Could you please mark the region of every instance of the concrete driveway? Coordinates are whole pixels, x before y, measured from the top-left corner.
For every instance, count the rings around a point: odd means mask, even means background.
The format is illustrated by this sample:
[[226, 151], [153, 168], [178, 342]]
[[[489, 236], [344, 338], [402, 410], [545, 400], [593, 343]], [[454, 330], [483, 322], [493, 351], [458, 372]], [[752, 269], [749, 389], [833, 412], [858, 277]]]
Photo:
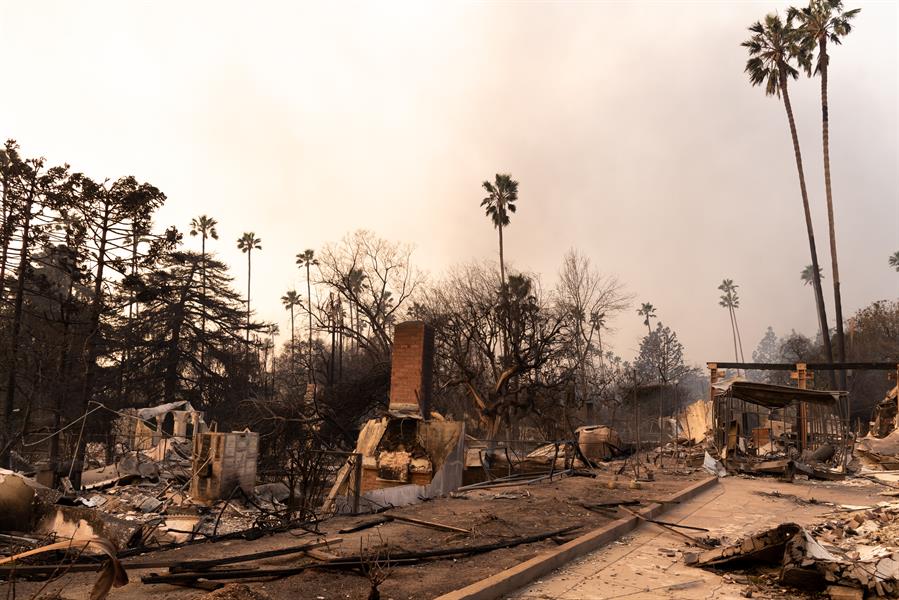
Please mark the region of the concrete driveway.
[[[610, 545], [572, 563], [513, 595], [508, 599], [606, 600], [624, 598], [631, 600], [658, 598], [691, 600], [701, 598], [714, 599], [743, 598], [744, 585], [736, 584], [732, 579], [683, 564], [682, 552], [691, 550], [683, 539], [651, 524], [644, 523], [631, 534]], [[693, 499], [666, 512], [661, 520], [710, 529], [709, 535], [733, 541], [743, 535], [791, 521], [806, 525], [823, 520], [835, 509], [830, 506], [799, 502], [794, 498], [765, 496], [759, 492], [777, 492], [807, 500], [849, 505], [872, 505], [888, 499], [878, 494], [886, 488], [864, 480], [833, 482], [800, 481], [787, 483], [771, 478], [749, 478], [725, 477], [716, 486]], [[685, 530], [694, 535], [704, 534]]]

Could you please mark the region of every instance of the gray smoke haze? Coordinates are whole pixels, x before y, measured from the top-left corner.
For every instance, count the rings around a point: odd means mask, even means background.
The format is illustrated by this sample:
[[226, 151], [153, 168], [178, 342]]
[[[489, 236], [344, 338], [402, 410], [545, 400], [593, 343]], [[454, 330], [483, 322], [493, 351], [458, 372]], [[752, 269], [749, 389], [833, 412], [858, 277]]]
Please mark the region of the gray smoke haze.
[[[256, 231], [264, 250], [254, 254], [254, 300], [261, 318], [288, 323], [278, 297], [303, 281], [293, 256], [360, 228], [416, 245], [416, 262], [437, 278], [448, 265], [496, 255], [496, 233], [479, 208], [481, 180], [508, 171], [521, 182], [519, 208], [506, 235], [506, 255], [514, 267], [542, 273], [544, 286], [553, 285], [564, 251], [576, 246], [604, 272], [620, 278], [637, 300], [655, 303], [661, 320], [678, 331], [691, 361], [727, 360], [732, 357], [728, 314], [718, 306], [718, 282], [729, 276], [741, 286], [741, 325], [747, 358], [769, 324], [781, 335], [793, 328], [815, 334], [812, 291], [799, 282], [799, 271], [810, 262], [792, 149], [783, 106], [749, 85], [744, 73], [746, 26], [786, 4], [772, 2], [423, 3], [242, 3], [0, 2], [0, 34], [5, 54], [0, 135], [18, 139], [26, 156], [41, 154], [98, 178], [133, 174], [161, 188], [170, 199], [156, 221], [186, 230], [191, 217], [204, 213], [218, 218], [220, 239], [211, 246], [233, 267], [238, 290], [245, 287], [244, 263], [234, 243], [242, 231]], [[893, 2], [846, 2], [863, 8], [846, 43], [832, 50], [830, 92], [833, 183], [846, 317], [874, 299], [899, 296], [899, 275], [887, 268], [887, 256], [899, 248], [899, 44], [899, 11]], [[828, 300], [832, 300], [823, 188], [818, 80], [799, 79], [792, 87]], [[632, 309], [613, 321], [615, 350], [631, 359], [644, 326]]]

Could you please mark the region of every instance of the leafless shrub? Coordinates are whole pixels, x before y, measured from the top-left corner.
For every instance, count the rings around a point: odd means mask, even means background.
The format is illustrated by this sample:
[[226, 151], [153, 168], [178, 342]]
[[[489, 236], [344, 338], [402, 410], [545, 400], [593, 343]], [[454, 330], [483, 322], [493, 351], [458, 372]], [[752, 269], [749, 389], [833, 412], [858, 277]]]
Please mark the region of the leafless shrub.
[[360, 537], [360, 547], [361, 571], [368, 579], [371, 585], [367, 600], [381, 600], [379, 586], [388, 579], [392, 571], [390, 564], [390, 553], [389, 546], [383, 539], [379, 530], [378, 535], [380, 543], [373, 547], [371, 543], [371, 536], [368, 536], [367, 548]]

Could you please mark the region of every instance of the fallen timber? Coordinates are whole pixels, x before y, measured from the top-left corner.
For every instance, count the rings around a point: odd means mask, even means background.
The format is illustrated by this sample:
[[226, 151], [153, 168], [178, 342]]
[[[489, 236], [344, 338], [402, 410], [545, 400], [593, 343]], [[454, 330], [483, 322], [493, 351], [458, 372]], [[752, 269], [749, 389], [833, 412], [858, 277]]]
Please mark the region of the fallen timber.
[[706, 550], [711, 549], [711, 546], [707, 543], [701, 540], [692, 537], [678, 530], [670, 524], [651, 519], [640, 514], [624, 506], [620, 506], [619, 508], [629, 514], [645, 522], [651, 523], [667, 531], [685, 539], [690, 543]]
[[[249, 554], [239, 555], [214, 559], [193, 561], [173, 560], [165, 560], [134, 562], [122, 562], [121, 566], [127, 570], [137, 570], [153, 568], [168, 568], [174, 572], [189, 569], [202, 570], [224, 565], [247, 562], [267, 558], [307, 552], [323, 546], [339, 543], [343, 538], [329, 538], [296, 546]], [[0, 577], [8, 577], [12, 575], [31, 575], [52, 574], [59, 571], [74, 572], [89, 572], [96, 571], [103, 566], [101, 562], [75, 563], [40, 565], [24, 565], [20, 564], [0, 567]]]
[[357, 532], [391, 522], [403, 522], [423, 527], [444, 531], [458, 533], [471, 534], [470, 530], [465, 529], [430, 521], [396, 515], [385, 515], [347, 528], [341, 529], [337, 532], [343, 534]]
[[522, 485], [528, 485], [549, 479], [550, 481], [557, 476], [560, 478], [567, 475], [571, 475], [574, 469], [567, 469], [559, 471], [552, 472], [532, 478], [512, 477], [514, 478], [495, 479], [488, 482], [483, 482], [460, 487], [456, 489], [456, 492], [461, 492], [482, 489], [489, 489], [501, 487], [508, 487]]
[[[352, 556], [329, 561], [284, 568], [252, 569], [220, 571], [181, 572], [165, 574], [153, 574], [140, 578], [144, 584], [180, 584], [192, 582], [199, 579], [210, 580], [219, 580], [257, 578], [277, 578], [299, 574], [309, 569], [354, 569], [365, 567], [367, 559], [363, 556]], [[580, 529], [580, 524], [553, 531], [493, 543], [474, 546], [463, 546], [418, 552], [404, 552], [391, 555], [388, 560], [390, 565], [414, 564], [432, 559], [480, 554], [500, 549], [538, 542], [567, 534]]]

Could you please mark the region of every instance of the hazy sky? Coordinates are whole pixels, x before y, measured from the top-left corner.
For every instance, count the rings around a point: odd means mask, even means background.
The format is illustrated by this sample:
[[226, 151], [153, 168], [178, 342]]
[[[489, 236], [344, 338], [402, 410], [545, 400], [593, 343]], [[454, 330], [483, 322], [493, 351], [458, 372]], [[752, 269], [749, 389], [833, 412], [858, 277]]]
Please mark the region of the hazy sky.
[[[741, 287], [740, 319], [747, 359], [769, 324], [781, 335], [794, 328], [813, 335], [816, 327], [811, 289], [801, 285], [798, 272], [810, 262], [791, 142], [782, 104], [750, 86], [743, 71], [748, 24], [785, 5], [780, 2], [485, 2], [477, 3], [49, 2], [0, 0], [0, 38], [4, 54], [0, 115], [0, 136], [17, 138], [26, 155], [42, 155], [99, 179], [130, 174], [159, 186], [170, 198], [156, 222], [187, 230], [190, 218], [204, 213], [218, 218], [220, 238], [211, 247], [233, 266], [238, 290], [246, 287], [245, 259], [234, 246], [242, 231], [256, 231], [264, 250], [254, 254], [254, 305], [263, 319], [277, 319], [289, 331], [280, 295], [303, 282], [293, 257], [361, 227], [416, 246], [415, 261], [436, 279], [448, 265], [496, 255], [496, 233], [479, 208], [481, 180], [508, 171], [521, 182], [519, 208], [506, 235], [506, 255], [512, 266], [541, 273], [544, 286], [553, 285], [564, 251], [576, 246], [605, 273], [619, 277], [638, 301], [652, 301], [663, 321], [677, 330], [691, 361], [730, 360], [733, 354], [728, 315], [717, 303], [721, 278], [732, 277]], [[899, 275], [886, 266], [889, 254], [899, 249], [899, 13], [896, 2], [846, 2], [863, 8], [845, 45], [832, 49], [830, 77], [831, 155], [845, 315], [877, 298], [899, 297]], [[818, 80], [801, 79], [792, 86], [832, 324], [833, 312], [823, 186]], [[631, 359], [644, 328], [633, 307], [613, 322], [616, 351]]]

